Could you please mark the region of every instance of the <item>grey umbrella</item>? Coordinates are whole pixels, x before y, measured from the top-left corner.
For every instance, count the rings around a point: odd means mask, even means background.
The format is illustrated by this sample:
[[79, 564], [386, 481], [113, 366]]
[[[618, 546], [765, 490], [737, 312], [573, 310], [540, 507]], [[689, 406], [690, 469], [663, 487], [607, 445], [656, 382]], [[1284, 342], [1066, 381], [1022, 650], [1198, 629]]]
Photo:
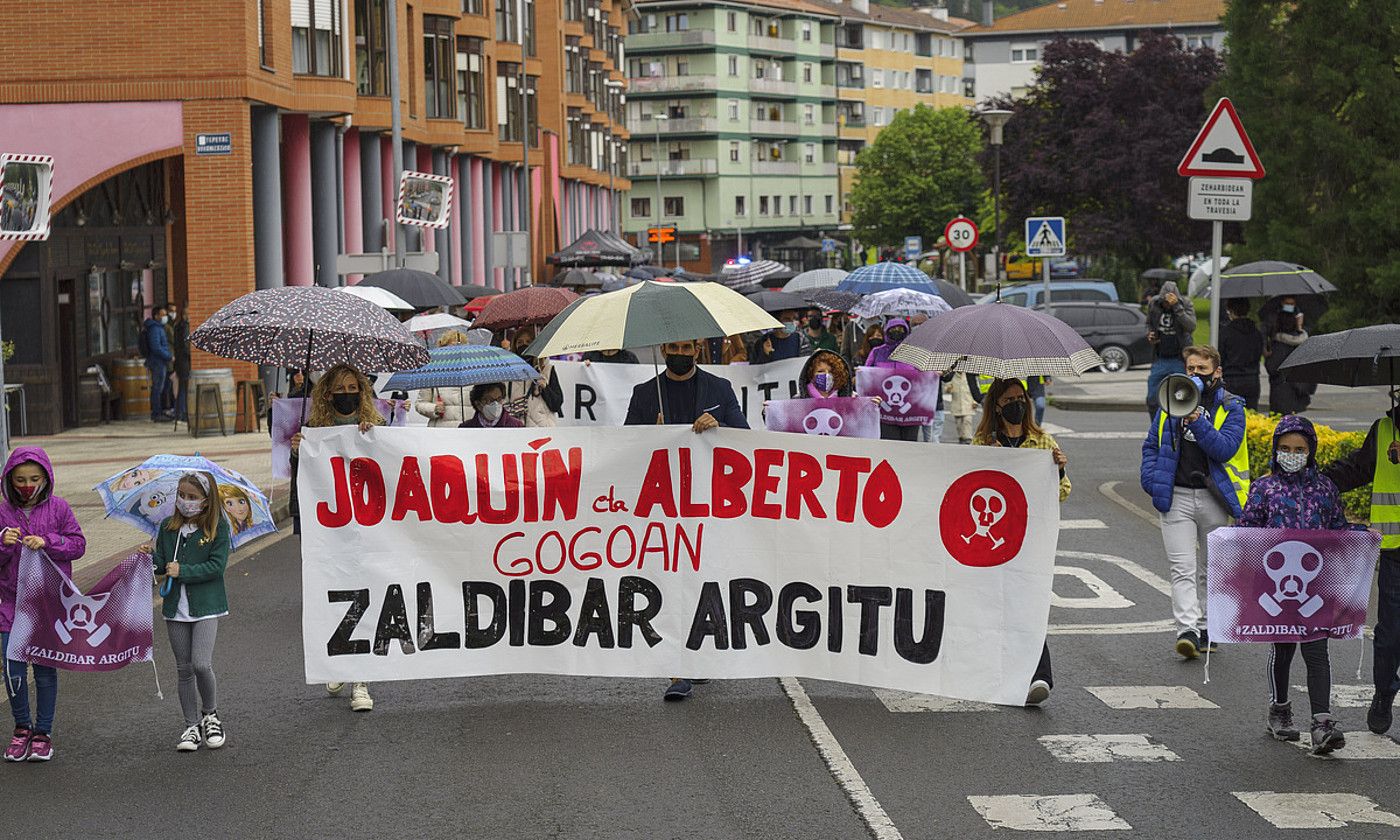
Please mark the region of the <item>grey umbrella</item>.
[[501, 290], [483, 285], [475, 284], [463, 284], [454, 287], [465, 299], [469, 301], [479, 297], [501, 294]]
[[861, 299], [863, 295], [853, 292], [845, 292], [830, 288], [824, 288], [810, 293], [806, 296], [814, 303], [828, 310], [847, 312]]
[[435, 274], [414, 269], [399, 268], [368, 275], [361, 281], [361, 285], [383, 288], [394, 293], [418, 309], [446, 306], [460, 306], [468, 300], [462, 293]]
[[975, 304], [975, 300], [965, 291], [956, 285], [941, 278], [934, 277], [932, 280], [940, 295], [954, 308], [958, 308]]
[[1289, 382], [1328, 384], [1350, 387], [1400, 385], [1400, 324], [1382, 324], [1311, 337], [1289, 355], [1279, 367]]
[[770, 313], [791, 310], [804, 311], [812, 305], [803, 297], [795, 294], [778, 291], [761, 291], [744, 295], [756, 304], [766, 312]]
[[1321, 294], [1336, 291], [1336, 287], [1316, 272], [1298, 264], [1275, 261], [1259, 261], [1231, 267], [1222, 273], [1220, 296], [1226, 298], [1272, 297], [1282, 295]]
[[1071, 327], [1054, 317], [1011, 304], [990, 304], [965, 307], [940, 314], [914, 329], [891, 354], [891, 360], [904, 362], [926, 371], [953, 371], [985, 374], [1000, 378], [1034, 376], [1075, 376], [1102, 365], [1100, 357]]

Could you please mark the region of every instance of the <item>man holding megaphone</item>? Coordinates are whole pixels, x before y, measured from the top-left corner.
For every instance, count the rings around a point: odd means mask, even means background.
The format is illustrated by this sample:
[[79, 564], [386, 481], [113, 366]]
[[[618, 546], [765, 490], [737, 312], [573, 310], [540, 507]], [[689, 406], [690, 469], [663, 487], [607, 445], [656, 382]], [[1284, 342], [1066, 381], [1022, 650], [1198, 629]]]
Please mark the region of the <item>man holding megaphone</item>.
[[1177, 630], [1176, 652], [1188, 660], [1197, 658], [1201, 650], [1211, 649], [1206, 630], [1205, 602], [1206, 568], [1204, 547], [1208, 533], [1240, 516], [1248, 496], [1250, 475], [1245, 435], [1244, 400], [1223, 389], [1220, 354], [1212, 345], [1192, 345], [1182, 352], [1187, 374], [1164, 377], [1155, 395], [1159, 404], [1142, 448], [1141, 483], [1159, 512], [1164, 545], [1171, 569], [1173, 611]]

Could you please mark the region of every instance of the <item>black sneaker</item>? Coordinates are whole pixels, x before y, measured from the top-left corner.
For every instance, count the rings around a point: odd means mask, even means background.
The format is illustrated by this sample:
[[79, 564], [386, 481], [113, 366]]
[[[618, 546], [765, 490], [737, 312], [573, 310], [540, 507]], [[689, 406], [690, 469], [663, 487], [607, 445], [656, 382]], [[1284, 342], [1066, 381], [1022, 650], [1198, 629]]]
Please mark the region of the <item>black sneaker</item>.
[[1275, 740], [1295, 742], [1300, 740], [1301, 734], [1294, 723], [1291, 707], [1291, 703], [1286, 702], [1282, 704], [1270, 704], [1268, 715], [1267, 729]]
[[1321, 713], [1313, 716], [1311, 732], [1312, 749], [1311, 754], [1316, 756], [1327, 755], [1338, 749], [1344, 748], [1346, 744], [1344, 733], [1337, 726], [1334, 718], [1329, 713]]
[[1391, 728], [1393, 716], [1392, 707], [1396, 695], [1396, 691], [1376, 691], [1367, 713], [1367, 727], [1374, 733], [1379, 735], [1384, 734]]
[[1218, 647], [1210, 641], [1208, 631], [1202, 630], [1200, 634], [1200, 641], [1198, 647], [1199, 652], [1219, 653]]
[[1199, 637], [1194, 630], [1189, 630], [1181, 633], [1178, 637], [1175, 647], [1175, 651], [1186, 660], [1193, 660], [1199, 658], [1200, 650], [1200, 642]]
[[666, 689], [663, 694], [663, 700], [670, 702], [676, 702], [684, 700], [691, 696], [693, 689], [692, 681], [688, 679], [673, 679]]
[[194, 751], [198, 750], [203, 740], [199, 724], [189, 726], [185, 729], [176, 747], [177, 751]]

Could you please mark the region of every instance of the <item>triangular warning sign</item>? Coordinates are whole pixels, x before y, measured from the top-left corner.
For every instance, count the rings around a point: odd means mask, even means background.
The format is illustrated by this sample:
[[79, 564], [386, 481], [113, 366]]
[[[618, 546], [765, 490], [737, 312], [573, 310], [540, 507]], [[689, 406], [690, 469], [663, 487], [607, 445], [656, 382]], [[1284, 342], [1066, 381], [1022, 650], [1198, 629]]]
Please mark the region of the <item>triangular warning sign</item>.
[[1178, 166], [1178, 174], [1184, 177], [1197, 176], [1224, 177], [1258, 179], [1264, 177], [1265, 170], [1229, 98], [1222, 98], [1216, 105]]
[[1031, 245], [1037, 252], [1056, 251], [1064, 251], [1064, 246], [1048, 221], [1043, 221], [1039, 229], [1033, 238]]

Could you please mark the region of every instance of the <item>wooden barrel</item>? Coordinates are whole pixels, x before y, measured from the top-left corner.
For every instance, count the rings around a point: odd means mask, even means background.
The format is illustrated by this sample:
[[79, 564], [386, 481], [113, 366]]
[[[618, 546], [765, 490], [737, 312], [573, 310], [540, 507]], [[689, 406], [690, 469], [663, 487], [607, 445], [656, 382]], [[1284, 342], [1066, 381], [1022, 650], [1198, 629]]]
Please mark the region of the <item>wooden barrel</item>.
[[144, 419], [149, 417], [150, 409], [150, 388], [149, 373], [141, 359], [116, 359], [113, 364], [116, 391], [121, 395], [121, 415], [123, 419]]
[[198, 415], [196, 413], [196, 396], [200, 385], [216, 384], [219, 388], [226, 432], [233, 434], [236, 427], [236, 403], [235, 382], [232, 369], [226, 368], [192, 370], [189, 382], [189, 392], [187, 398], [187, 407], [190, 427], [199, 433], [219, 433], [220, 428], [218, 411], [207, 398]]
[[79, 377], [77, 397], [78, 419], [78, 426], [95, 426], [102, 423], [103, 401], [105, 397], [100, 381], [96, 375], [84, 374]]

